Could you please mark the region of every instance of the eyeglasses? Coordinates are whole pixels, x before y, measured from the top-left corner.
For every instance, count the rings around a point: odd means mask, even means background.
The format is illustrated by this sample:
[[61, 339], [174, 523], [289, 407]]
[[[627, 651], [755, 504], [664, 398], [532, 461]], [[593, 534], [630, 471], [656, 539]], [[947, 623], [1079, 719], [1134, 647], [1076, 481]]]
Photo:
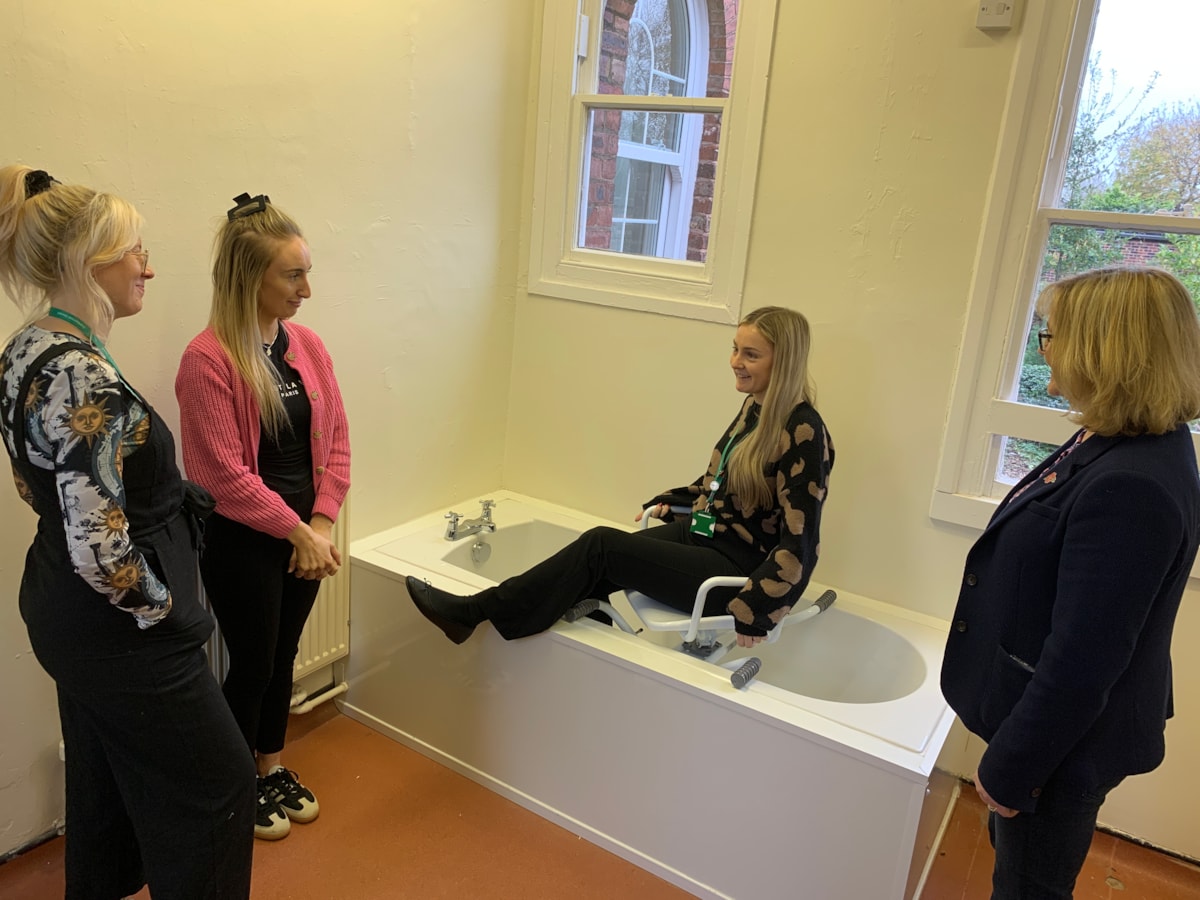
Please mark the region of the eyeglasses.
[[125, 252], [128, 254], [139, 258], [142, 264], [142, 269], [141, 273], [144, 277], [148, 272], [149, 251], [144, 249], [139, 251], [131, 250]]
[[1038, 352], [1044, 353], [1047, 345], [1054, 336], [1048, 331], [1042, 330], [1042, 331], [1037, 332]]

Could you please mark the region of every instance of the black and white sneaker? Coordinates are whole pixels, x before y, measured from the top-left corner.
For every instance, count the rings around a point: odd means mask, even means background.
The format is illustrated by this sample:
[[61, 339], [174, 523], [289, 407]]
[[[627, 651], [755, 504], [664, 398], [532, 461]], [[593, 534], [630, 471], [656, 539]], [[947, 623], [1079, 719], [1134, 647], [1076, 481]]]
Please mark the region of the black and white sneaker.
[[313, 793], [298, 781], [295, 773], [283, 766], [276, 766], [260, 780], [266, 783], [272, 799], [285, 816], [292, 821], [303, 824], [316, 820], [319, 814], [319, 805]]
[[276, 800], [274, 791], [263, 776], [258, 776], [257, 781], [257, 797], [256, 816], [254, 833], [256, 838], [266, 840], [278, 840], [284, 838], [289, 834], [291, 825], [290, 820], [280, 807]]

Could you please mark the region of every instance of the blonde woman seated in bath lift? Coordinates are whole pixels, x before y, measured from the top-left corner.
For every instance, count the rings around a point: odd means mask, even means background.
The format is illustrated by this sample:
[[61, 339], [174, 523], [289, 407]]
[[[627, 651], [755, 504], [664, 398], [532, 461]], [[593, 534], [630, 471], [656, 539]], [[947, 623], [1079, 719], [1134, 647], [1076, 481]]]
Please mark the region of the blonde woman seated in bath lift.
[[[638, 515], [664, 519], [665, 525], [631, 533], [608, 527], [593, 528], [550, 558], [490, 589], [465, 597], [453, 595], [415, 577], [406, 577], [407, 589], [418, 609], [454, 643], [466, 642], [477, 626], [488, 620], [507, 641], [545, 631], [577, 603], [588, 598], [604, 599], [617, 590], [635, 590], [683, 612], [691, 612], [701, 583], [713, 576], [739, 576], [742, 586], [710, 591], [704, 615], [732, 614], [739, 647], [758, 645], [800, 601], [817, 562], [821, 516], [834, 456], [832, 441], [815, 405], [815, 393], [808, 371], [810, 328], [803, 314], [782, 307], [763, 307], [746, 315], [735, 332], [730, 363], [738, 392], [747, 395], [741, 409], [715, 445], [706, 472], [690, 484], [655, 496]], [[690, 515], [671, 511], [682, 504], [690, 508]]]

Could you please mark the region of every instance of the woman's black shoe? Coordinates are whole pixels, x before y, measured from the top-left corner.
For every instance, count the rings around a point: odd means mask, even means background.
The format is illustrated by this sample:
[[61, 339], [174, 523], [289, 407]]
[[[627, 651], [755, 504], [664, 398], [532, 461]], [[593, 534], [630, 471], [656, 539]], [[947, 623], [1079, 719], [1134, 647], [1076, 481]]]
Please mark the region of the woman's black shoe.
[[408, 575], [405, 580], [409, 594], [419, 611], [442, 631], [454, 644], [461, 644], [469, 638], [478, 624], [484, 619], [472, 609], [471, 598], [457, 596], [434, 587], [427, 582]]

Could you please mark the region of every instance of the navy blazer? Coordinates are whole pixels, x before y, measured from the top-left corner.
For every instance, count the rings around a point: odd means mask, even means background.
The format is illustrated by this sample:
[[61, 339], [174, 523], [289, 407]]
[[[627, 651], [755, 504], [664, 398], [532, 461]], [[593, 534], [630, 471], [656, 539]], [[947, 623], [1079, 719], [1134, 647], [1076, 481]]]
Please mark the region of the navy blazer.
[[1163, 436], [1091, 436], [1053, 468], [1054, 453], [1013, 488], [969, 553], [941, 671], [942, 693], [969, 730], [989, 742], [978, 771], [983, 786], [998, 803], [1025, 812], [1034, 811], [1041, 788], [1053, 774], [1065, 786], [1090, 792], [1109, 788], [1124, 776], [1153, 770], [1165, 757], [1164, 724], [1172, 714], [1170, 646], [1174, 621], [1200, 538], [1200, 479], [1190, 431], [1183, 425]]

